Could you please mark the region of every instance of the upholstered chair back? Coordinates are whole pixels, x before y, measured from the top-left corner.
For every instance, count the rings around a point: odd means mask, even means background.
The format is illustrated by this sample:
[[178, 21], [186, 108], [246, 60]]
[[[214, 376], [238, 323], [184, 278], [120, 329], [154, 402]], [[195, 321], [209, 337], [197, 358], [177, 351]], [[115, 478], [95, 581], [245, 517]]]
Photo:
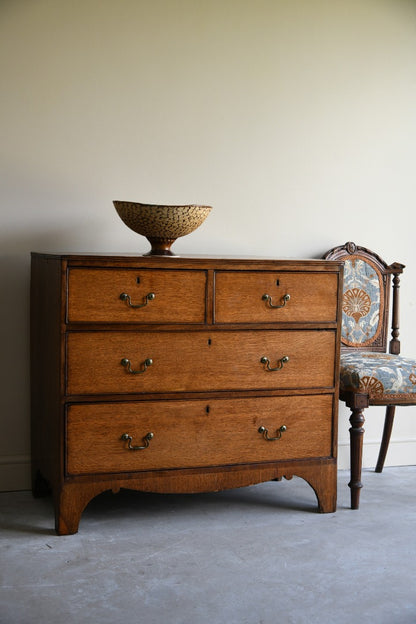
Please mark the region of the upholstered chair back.
[[386, 275], [375, 261], [356, 253], [345, 259], [344, 266], [344, 287], [342, 307], [342, 338], [343, 346], [361, 348], [368, 350], [375, 350], [386, 351], [387, 314], [389, 289], [390, 275]]
[[344, 263], [344, 282], [342, 308], [342, 350], [359, 349], [359, 350], [385, 352], [387, 351], [387, 341], [391, 268], [380, 257], [364, 248], [351, 243], [332, 250], [331, 257], [335, 259], [342, 259]]

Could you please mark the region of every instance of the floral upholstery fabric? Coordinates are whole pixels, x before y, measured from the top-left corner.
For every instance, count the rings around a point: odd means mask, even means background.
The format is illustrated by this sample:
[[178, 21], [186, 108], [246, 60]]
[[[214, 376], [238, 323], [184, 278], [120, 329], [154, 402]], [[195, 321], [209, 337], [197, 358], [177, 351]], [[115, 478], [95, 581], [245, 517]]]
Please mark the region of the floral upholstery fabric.
[[380, 283], [381, 275], [369, 262], [353, 256], [344, 262], [344, 288], [342, 310], [342, 337], [345, 344], [352, 346], [364, 346], [373, 342], [377, 336], [380, 326], [380, 308], [383, 304], [383, 290]]
[[415, 394], [416, 400], [416, 359], [382, 353], [370, 352], [346, 352], [341, 354], [340, 365], [340, 391], [353, 390], [368, 393], [371, 399], [386, 399], [399, 400], [405, 394]]

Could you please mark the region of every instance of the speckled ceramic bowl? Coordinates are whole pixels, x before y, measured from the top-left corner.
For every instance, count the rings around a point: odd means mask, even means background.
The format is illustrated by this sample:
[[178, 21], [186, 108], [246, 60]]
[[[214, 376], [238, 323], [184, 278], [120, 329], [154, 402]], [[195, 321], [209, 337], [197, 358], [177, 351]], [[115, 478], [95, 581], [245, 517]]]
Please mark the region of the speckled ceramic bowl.
[[148, 239], [151, 245], [151, 251], [144, 255], [174, 255], [170, 249], [175, 240], [192, 232], [200, 226], [206, 218], [211, 210], [211, 206], [187, 205], [181, 206], [144, 204], [124, 201], [113, 201], [116, 211], [124, 223], [135, 232], [144, 236]]

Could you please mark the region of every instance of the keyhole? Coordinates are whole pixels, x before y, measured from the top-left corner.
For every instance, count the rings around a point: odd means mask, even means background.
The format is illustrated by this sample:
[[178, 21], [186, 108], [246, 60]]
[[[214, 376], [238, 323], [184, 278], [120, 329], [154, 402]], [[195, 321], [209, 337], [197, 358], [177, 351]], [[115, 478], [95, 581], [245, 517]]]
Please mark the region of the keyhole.
[[136, 277], [136, 283], [139, 284], [140, 284], [140, 277]]
[[208, 415], [210, 411], [210, 407], [208, 404], [205, 409], [205, 410]]
[[276, 281], [276, 285], [279, 286], [280, 285], [280, 281], [278, 278]]
[[208, 338], [208, 345], [211, 346], [212, 342], [211, 338]]

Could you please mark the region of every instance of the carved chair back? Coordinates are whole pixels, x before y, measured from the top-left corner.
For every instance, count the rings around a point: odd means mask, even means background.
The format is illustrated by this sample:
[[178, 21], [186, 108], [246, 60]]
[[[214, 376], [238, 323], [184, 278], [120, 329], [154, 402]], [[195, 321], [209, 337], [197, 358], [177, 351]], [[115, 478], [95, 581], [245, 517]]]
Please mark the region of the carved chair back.
[[344, 260], [344, 283], [342, 307], [342, 328], [341, 347], [342, 351], [359, 350], [364, 351], [387, 352], [391, 276], [393, 275], [392, 337], [389, 347], [389, 354], [400, 354], [399, 327], [399, 303], [398, 298], [399, 276], [403, 271], [404, 265], [397, 263], [389, 265], [376, 254], [351, 242], [347, 242], [345, 245], [334, 248], [325, 255], [325, 259]]

